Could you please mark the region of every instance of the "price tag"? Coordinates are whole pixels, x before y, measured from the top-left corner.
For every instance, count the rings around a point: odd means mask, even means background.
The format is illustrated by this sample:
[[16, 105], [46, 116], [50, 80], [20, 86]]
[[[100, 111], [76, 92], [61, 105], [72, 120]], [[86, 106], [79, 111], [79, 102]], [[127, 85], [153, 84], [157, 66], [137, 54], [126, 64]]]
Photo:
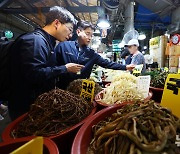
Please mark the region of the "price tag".
[[42, 154], [43, 152], [43, 137], [37, 137], [33, 139], [25, 144], [14, 151], [9, 154]]
[[164, 67], [164, 71], [168, 72], [170, 70], [166, 67]]
[[133, 71], [133, 74], [141, 74], [143, 68], [143, 64], [139, 64], [141, 65], [136, 65]]
[[94, 81], [84, 80], [83, 79], [82, 86], [81, 95], [80, 96], [86, 100], [88, 102], [92, 102], [94, 97], [95, 82]]
[[170, 109], [173, 113], [174, 114], [180, 118], [180, 110], [179, 112], [180, 106], [180, 74], [169, 74], [166, 80], [166, 81], [164, 89], [162, 98], [161, 103], [161, 105]]
[[138, 83], [137, 81], [138, 85], [137, 89], [138, 87], [138, 91], [142, 92], [144, 96], [144, 98], [147, 98], [148, 96], [150, 84], [150, 75], [146, 76], [139, 76], [138, 79]]

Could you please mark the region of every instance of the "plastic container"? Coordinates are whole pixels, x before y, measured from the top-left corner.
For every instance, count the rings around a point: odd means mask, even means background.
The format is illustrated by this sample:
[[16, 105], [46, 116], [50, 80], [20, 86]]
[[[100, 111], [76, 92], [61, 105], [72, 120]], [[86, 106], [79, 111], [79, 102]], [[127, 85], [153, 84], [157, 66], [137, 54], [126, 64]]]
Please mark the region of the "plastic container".
[[[70, 153], [71, 147], [75, 136], [81, 126], [87, 121], [95, 114], [97, 109], [96, 107], [96, 103], [94, 101], [94, 107], [89, 116], [87, 117], [83, 120], [77, 124], [69, 128], [68, 128], [60, 133], [56, 135], [53, 135], [46, 138], [48, 138], [52, 139], [57, 145], [60, 150], [60, 153], [66, 154]], [[5, 141], [13, 140], [13, 137], [11, 135], [12, 130], [14, 130], [18, 125], [27, 115], [27, 113], [21, 116], [11, 123], [6, 127], [2, 134], [2, 140]]]
[[90, 118], [81, 128], [78, 132], [74, 140], [71, 151], [71, 154], [86, 154], [90, 143], [92, 138], [92, 126], [96, 124], [100, 121], [104, 119], [105, 119], [105, 117], [109, 116], [113, 113], [117, 111], [117, 109], [119, 109], [123, 107], [123, 106], [128, 103], [126, 103], [116, 106], [111, 106], [104, 109], [100, 111]]
[[160, 88], [150, 87], [150, 89], [153, 93], [152, 100], [153, 100], [158, 103], [161, 103], [162, 96], [163, 94], [163, 90], [165, 89]]
[[[0, 143], [0, 153], [4, 154], [8, 154], [13, 151], [20, 147], [26, 143], [34, 138], [35, 137], [23, 137], [25, 138], [20, 138], [4, 142]], [[43, 138], [44, 142], [43, 150], [43, 154], [59, 154], [59, 152], [58, 148], [55, 143], [51, 140], [47, 138]]]
[[[102, 109], [106, 107], [113, 106], [115, 106], [113, 105], [117, 106], [121, 104], [107, 104], [103, 102], [102, 101], [103, 96], [104, 92], [104, 90], [100, 92], [95, 96], [95, 101], [97, 102], [98, 108], [98, 109], [101, 108]], [[153, 95], [154, 94], [150, 91], [148, 94], [148, 97], [144, 99], [146, 100], [144, 101], [147, 101], [151, 99]]]

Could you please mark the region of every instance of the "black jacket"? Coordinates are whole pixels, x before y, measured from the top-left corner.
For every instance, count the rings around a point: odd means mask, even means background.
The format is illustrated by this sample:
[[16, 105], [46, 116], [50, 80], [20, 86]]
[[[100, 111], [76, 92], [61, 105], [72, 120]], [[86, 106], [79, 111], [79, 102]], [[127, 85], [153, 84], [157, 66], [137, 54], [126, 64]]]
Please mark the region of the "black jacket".
[[55, 38], [47, 33], [43, 29], [38, 29], [33, 32], [24, 35], [19, 38], [16, 42], [14, 46], [12, 51], [11, 62], [11, 81], [12, 95], [10, 96], [9, 105], [10, 112], [12, 111], [21, 114], [28, 111], [30, 106], [34, 101], [37, 97], [37, 96], [54, 88], [55, 84], [55, 78], [61, 74], [67, 72], [65, 66], [56, 66], [56, 57], [54, 51], [55, 42]]
[[82, 70], [80, 75], [78, 75], [74, 73], [69, 73], [61, 75], [59, 81], [60, 81], [59, 86], [60, 88], [65, 89], [71, 81], [72, 81], [78, 78], [89, 78], [90, 75], [94, 64], [96, 64], [102, 67], [111, 69], [122, 70], [126, 70], [126, 66], [113, 62], [109, 62], [108, 60], [104, 59], [98, 54], [93, 50], [86, 46], [84, 46], [80, 51], [79, 46], [79, 44], [75, 41], [67, 41], [59, 43], [55, 49], [55, 51], [57, 55], [57, 61], [58, 65], [64, 65], [68, 63], [75, 63], [80, 64], [85, 66]]

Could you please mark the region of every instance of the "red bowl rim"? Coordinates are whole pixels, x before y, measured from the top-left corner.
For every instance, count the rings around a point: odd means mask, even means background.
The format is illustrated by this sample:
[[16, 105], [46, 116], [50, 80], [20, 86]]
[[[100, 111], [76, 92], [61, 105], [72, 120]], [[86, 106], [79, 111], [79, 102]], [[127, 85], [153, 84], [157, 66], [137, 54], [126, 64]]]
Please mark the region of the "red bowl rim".
[[[53, 139], [58, 137], [61, 136], [65, 135], [73, 130], [74, 130], [83, 124], [91, 117], [95, 114], [97, 109], [97, 105], [95, 101], [93, 103], [94, 107], [91, 112], [87, 117], [77, 124], [63, 131], [58, 134], [50, 136], [46, 136], [46, 138], [48, 138]], [[14, 140], [14, 138], [12, 138], [10, 134], [11, 134], [12, 128], [15, 128], [19, 122], [23, 120], [27, 115], [29, 113], [27, 113], [23, 114], [23, 115], [19, 117], [8, 125], [5, 129], [2, 134], [2, 140], [5, 141]], [[33, 137], [31, 136], [26, 136], [29, 137]]]
[[[85, 131], [87, 128], [88, 127], [93, 124], [90, 123], [93, 123], [94, 120], [102, 114], [111, 110], [114, 109], [118, 110], [120, 108], [126, 105], [126, 104], [130, 104], [127, 102], [122, 104], [117, 105], [113, 105], [103, 109], [102, 110], [98, 112], [89, 119], [89, 120], [85, 122], [76, 135], [74, 140], [73, 143], [71, 150], [71, 154], [81, 154], [79, 150], [80, 150], [80, 147], [79, 146], [85, 133]], [[108, 116], [110, 116], [108, 115], [105, 117], [103, 118], [106, 118]], [[72, 153], [75, 151], [77, 153]]]
[[[44, 138], [43, 136], [43, 143], [47, 148], [49, 151], [49, 152], [53, 152], [53, 154], [59, 154], [59, 151], [57, 146], [51, 139], [47, 138]], [[24, 137], [11, 140], [3, 142], [0, 143], [0, 147], [5, 146], [11, 144], [13, 144], [21, 142], [26, 142], [27, 140], [27, 142], [35, 138], [34, 136], [30, 136], [28, 137]]]
[[161, 88], [157, 88], [150, 86], [150, 90], [163, 91], [165, 89]]
[[[98, 96], [104, 92], [104, 90], [102, 90], [102, 91], [98, 93], [95, 97], [95, 100], [98, 105], [105, 107], [114, 106], [118, 106], [123, 104], [125, 103], [118, 104], [108, 104], [104, 103], [100, 100], [98, 100]], [[152, 91], [149, 91], [148, 96], [148, 97], [143, 100], [146, 101], [147, 101], [151, 99], [153, 95]], [[134, 101], [131, 101], [127, 103], [132, 103]], [[126, 103], [128, 102], [124, 102]]]

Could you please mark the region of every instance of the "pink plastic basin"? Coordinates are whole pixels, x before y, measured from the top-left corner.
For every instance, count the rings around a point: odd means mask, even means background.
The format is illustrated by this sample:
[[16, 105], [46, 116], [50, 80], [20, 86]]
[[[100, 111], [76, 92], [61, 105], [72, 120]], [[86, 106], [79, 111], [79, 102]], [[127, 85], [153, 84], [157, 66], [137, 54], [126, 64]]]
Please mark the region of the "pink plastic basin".
[[[87, 121], [95, 114], [97, 109], [96, 106], [96, 102], [94, 102], [94, 107], [91, 112], [90, 115], [83, 120], [77, 124], [63, 131], [56, 135], [53, 135], [46, 138], [48, 138], [52, 139], [57, 145], [60, 150], [60, 153], [66, 153], [66, 154], [70, 153], [70, 150], [75, 136], [81, 126]], [[11, 135], [12, 130], [14, 130], [18, 125], [27, 115], [27, 113], [26, 113], [15, 120], [6, 127], [2, 134], [2, 139], [3, 141], [7, 141], [14, 140], [12, 136]]]
[[163, 90], [165, 89], [160, 88], [150, 87], [150, 89], [153, 93], [152, 100], [154, 100], [156, 102], [160, 103], [162, 98]]
[[116, 109], [119, 109], [123, 107], [123, 106], [128, 103], [124, 103], [117, 106], [112, 106], [105, 108], [97, 113], [88, 120], [81, 128], [78, 132], [74, 140], [71, 151], [71, 154], [86, 154], [90, 143], [92, 138], [92, 126], [96, 124], [107, 117], [108, 116], [112, 116], [110, 115], [118, 110]]
[[[107, 104], [103, 102], [102, 101], [103, 96], [104, 92], [104, 90], [100, 92], [95, 96], [95, 101], [96, 101], [99, 108], [103, 108], [111, 106], [115, 106], [114, 105], [116, 106], [120, 105], [122, 104]], [[154, 94], [150, 91], [148, 94], [148, 95], [147, 99], [146, 97], [144, 101], [147, 101], [151, 99], [153, 95]]]

